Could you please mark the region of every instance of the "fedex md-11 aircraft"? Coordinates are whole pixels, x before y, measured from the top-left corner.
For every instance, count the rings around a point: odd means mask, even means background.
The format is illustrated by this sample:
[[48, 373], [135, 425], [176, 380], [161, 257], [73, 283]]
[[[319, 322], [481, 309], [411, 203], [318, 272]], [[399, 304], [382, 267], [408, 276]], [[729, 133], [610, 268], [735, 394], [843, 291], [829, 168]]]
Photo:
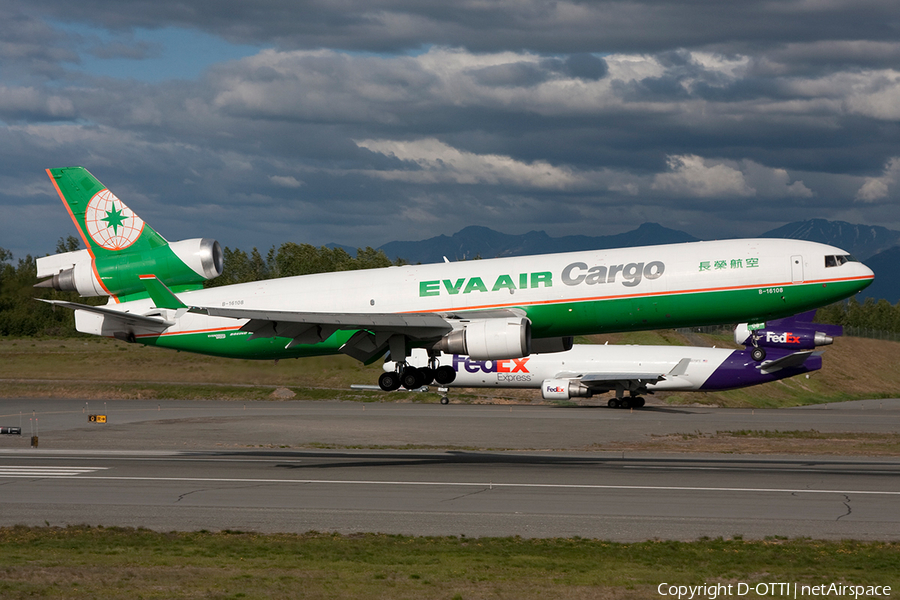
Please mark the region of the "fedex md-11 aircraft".
[[378, 382], [383, 389], [416, 388], [427, 382], [449, 383], [456, 374], [451, 365], [439, 365], [442, 353], [468, 356], [474, 360], [508, 359], [569, 349], [574, 335], [743, 322], [759, 328], [764, 322], [839, 301], [865, 288], [874, 278], [872, 271], [841, 249], [813, 242], [778, 239], [753, 239], [701, 242], [409, 266], [295, 276], [203, 289], [203, 282], [223, 273], [223, 254], [219, 243], [206, 238], [169, 243], [81, 166], [46, 170], [86, 246], [80, 250], [37, 259], [39, 286], [78, 292], [82, 296], [109, 296], [105, 307], [57, 300], [43, 300], [74, 310], [77, 331], [133, 342], [218, 356], [251, 359], [277, 359], [343, 353], [368, 364], [386, 355], [406, 358], [415, 346], [429, 350], [429, 367], [417, 368], [399, 360], [397, 371], [382, 374]]
[[[642, 395], [663, 391], [719, 391], [753, 386], [819, 370], [822, 365], [821, 352], [817, 347], [831, 344], [843, 331], [841, 326], [811, 323], [816, 311], [770, 322], [764, 328], [750, 333], [745, 322], [735, 327], [735, 342], [746, 347], [740, 350], [683, 346], [607, 345], [577, 345], [568, 351], [504, 360], [474, 360], [466, 356], [453, 355], [448, 362], [456, 372], [456, 378], [447, 387], [460, 388], [539, 389], [546, 400], [567, 400], [573, 398], [590, 398], [597, 394], [615, 392], [606, 404], [612, 408], [639, 408], [646, 404]], [[415, 348], [408, 363], [417, 366], [427, 364], [427, 353]], [[752, 353], [759, 348], [768, 350], [768, 357], [758, 362]], [[386, 359], [384, 371], [395, 371], [396, 363]], [[445, 392], [441, 399], [442, 405], [450, 402]], [[752, 336], [756, 336], [756, 347], [752, 341]]]

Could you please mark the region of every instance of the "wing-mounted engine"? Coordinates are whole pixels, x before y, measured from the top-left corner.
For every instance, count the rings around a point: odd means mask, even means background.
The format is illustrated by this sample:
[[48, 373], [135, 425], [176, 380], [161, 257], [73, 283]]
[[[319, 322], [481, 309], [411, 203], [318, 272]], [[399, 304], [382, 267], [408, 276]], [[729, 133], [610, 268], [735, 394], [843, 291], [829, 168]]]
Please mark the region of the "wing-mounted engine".
[[543, 381], [541, 386], [543, 398], [547, 400], [565, 400], [576, 397], [580, 397], [591, 398], [594, 391], [579, 380], [569, 379], [548, 379]]
[[61, 291], [76, 291], [83, 297], [94, 296], [123, 296], [147, 292], [139, 276], [153, 274], [167, 286], [182, 291], [191, 287], [198, 288], [204, 281], [221, 275], [224, 265], [224, 256], [220, 244], [215, 240], [204, 238], [196, 238], [132, 252], [125, 251], [94, 257], [86, 250], [82, 250], [44, 257], [37, 259], [37, 277], [50, 277], [35, 286], [52, 288]]
[[524, 317], [510, 317], [508, 318], [494, 318], [471, 320], [462, 320], [452, 323], [454, 330], [445, 335], [433, 348], [448, 354], [466, 355], [476, 360], [490, 360], [525, 357], [531, 354], [531, 321]]

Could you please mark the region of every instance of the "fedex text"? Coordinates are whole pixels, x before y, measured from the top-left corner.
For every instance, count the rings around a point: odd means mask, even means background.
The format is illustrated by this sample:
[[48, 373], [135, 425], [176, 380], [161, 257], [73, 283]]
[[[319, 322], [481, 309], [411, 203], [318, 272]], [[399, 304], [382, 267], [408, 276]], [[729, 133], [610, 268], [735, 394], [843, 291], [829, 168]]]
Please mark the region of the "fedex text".
[[522, 358], [494, 360], [474, 360], [466, 356], [453, 355], [452, 367], [459, 373], [465, 372], [472, 373], [496, 374], [498, 382], [524, 382], [531, 381], [531, 374], [527, 368], [528, 357]]

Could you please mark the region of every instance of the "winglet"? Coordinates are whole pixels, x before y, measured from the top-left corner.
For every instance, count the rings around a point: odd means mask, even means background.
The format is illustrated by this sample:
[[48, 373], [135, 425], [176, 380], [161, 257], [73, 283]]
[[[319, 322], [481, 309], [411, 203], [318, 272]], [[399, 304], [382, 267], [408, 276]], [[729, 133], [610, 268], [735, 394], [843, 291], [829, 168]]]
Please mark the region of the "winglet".
[[167, 286], [154, 275], [142, 275], [138, 277], [144, 285], [150, 297], [157, 308], [171, 309], [175, 310], [188, 308]]
[[671, 371], [666, 374], [666, 377], [675, 377], [685, 375], [688, 367], [691, 361], [691, 358], [682, 358], [679, 362]]

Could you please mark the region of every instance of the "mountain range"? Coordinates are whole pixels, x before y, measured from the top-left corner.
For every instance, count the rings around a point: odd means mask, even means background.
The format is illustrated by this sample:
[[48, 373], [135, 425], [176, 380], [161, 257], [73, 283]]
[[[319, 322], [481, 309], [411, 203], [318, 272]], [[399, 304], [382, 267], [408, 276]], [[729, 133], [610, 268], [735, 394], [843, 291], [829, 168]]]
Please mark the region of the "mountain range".
[[[645, 223], [632, 231], [610, 236], [572, 236], [552, 237], [543, 231], [532, 231], [520, 235], [506, 234], [481, 226], [469, 226], [450, 236], [443, 235], [419, 241], [393, 241], [379, 247], [392, 261], [401, 258], [412, 264], [441, 262], [445, 259], [452, 261], [604, 249], [697, 241], [699, 239], [685, 232], [664, 227], [656, 223]], [[819, 219], [791, 223], [761, 234], [757, 237], [800, 239], [828, 244], [846, 250], [867, 264], [876, 274], [875, 282], [861, 293], [861, 297], [884, 298], [893, 304], [900, 301], [900, 232], [882, 227]], [[354, 256], [357, 248], [330, 243], [328, 247], [342, 247]]]

